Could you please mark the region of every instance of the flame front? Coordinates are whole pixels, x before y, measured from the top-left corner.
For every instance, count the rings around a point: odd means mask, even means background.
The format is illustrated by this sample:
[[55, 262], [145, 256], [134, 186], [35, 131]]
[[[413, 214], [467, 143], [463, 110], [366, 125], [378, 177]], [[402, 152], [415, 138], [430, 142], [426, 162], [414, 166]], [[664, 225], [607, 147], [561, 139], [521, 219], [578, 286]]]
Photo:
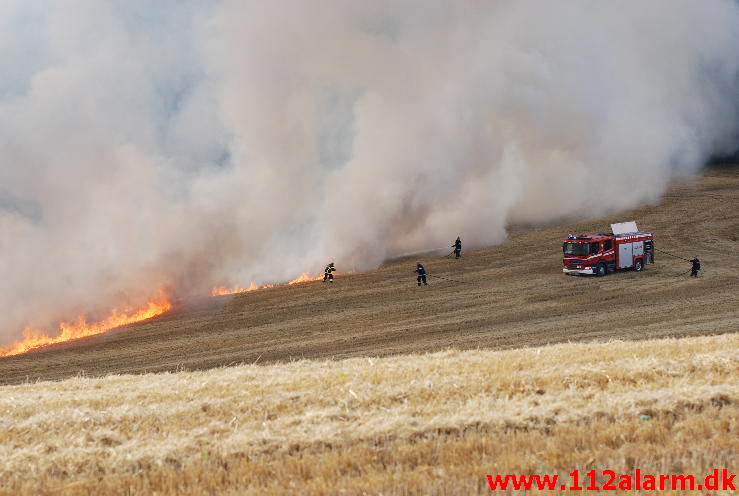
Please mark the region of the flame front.
[[322, 275], [314, 276], [309, 276], [307, 273], [303, 272], [299, 277], [287, 283], [288, 285], [292, 285], [302, 283], [316, 281], [320, 280], [324, 277]]
[[255, 283], [250, 283], [249, 287], [245, 288], [238, 287], [230, 288], [224, 286], [214, 287], [211, 291], [211, 296], [220, 296], [234, 294], [243, 293], [247, 292], [254, 291], [261, 288], [254, 284]]
[[[0, 348], [0, 357], [16, 355], [49, 345], [103, 333], [114, 328], [146, 320], [161, 315], [172, 308], [171, 302], [161, 290], [159, 296], [136, 308], [115, 309], [111, 311], [109, 316], [103, 320], [89, 323], [84, 315], [78, 316], [74, 322], [61, 322], [59, 326], [60, 334], [54, 338], [30, 328], [23, 329], [23, 339], [14, 343], [6, 348]], [[244, 288], [239, 286], [232, 288], [224, 286], [214, 287], [211, 291], [211, 296], [221, 296], [248, 292], [276, 287], [273, 284], [258, 286], [252, 282], [248, 287]], [[321, 280], [323, 275], [311, 276], [303, 271], [301, 275], [285, 284], [291, 285]]]
[[[214, 287], [209, 294], [212, 296], [220, 296], [244, 293], [264, 289], [268, 289], [277, 286], [276, 284], [270, 284], [259, 286], [252, 282], [245, 288], [238, 286], [231, 288], [223, 286]], [[323, 275], [311, 276], [304, 272], [297, 278], [286, 283], [287, 285], [291, 285], [308, 282], [317, 281], [322, 279]]]
[[0, 357], [21, 354], [48, 345], [78, 339], [84, 337], [100, 334], [114, 328], [146, 320], [160, 315], [171, 309], [172, 305], [170, 301], [162, 291], [159, 296], [138, 307], [121, 310], [115, 309], [111, 311], [109, 316], [101, 321], [88, 323], [85, 315], [80, 315], [73, 323], [63, 322], [59, 324], [60, 334], [54, 338], [29, 328], [24, 329], [22, 340], [16, 342], [7, 348], [0, 348]]

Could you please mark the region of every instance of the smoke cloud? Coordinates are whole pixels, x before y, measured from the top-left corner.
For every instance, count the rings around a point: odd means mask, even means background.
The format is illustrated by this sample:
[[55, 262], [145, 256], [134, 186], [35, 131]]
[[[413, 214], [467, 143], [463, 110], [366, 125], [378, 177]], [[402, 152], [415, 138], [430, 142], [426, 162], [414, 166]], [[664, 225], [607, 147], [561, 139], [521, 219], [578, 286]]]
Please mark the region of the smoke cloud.
[[84, 312], [93, 317], [115, 306], [140, 303], [164, 286], [177, 296], [206, 295], [213, 286], [284, 281], [335, 260], [339, 269], [368, 269], [394, 254], [448, 244], [458, 235], [470, 246], [502, 242], [510, 222], [540, 222], [570, 216], [596, 216], [656, 200], [675, 176], [696, 172], [709, 156], [734, 151], [739, 143], [739, 4], [734, 0], [593, 1], [411, 0], [340, 1], [132, 0], [7, 1], [0, 8], [0, 345], [16, 339], [25, 326], [53, 330], [55, 322]]

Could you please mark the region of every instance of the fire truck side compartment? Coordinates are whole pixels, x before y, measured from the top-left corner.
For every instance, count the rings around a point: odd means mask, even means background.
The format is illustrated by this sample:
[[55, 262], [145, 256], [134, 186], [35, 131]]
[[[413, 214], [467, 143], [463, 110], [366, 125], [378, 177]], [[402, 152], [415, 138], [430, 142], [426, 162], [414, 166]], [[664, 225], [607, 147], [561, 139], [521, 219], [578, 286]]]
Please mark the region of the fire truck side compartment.
[[643, 257], [644, 253], [644, 243], [643, 241], [640, 241], [632, 243], [633, 249], [633, 256], [636, 257]]
[[654, 254], [653, 241], [649, 240], [644, 242], [645, 264], [653, 264], [654, 262]]
[[631, 267], [633, 263], [633, 243], [623, 243], [619, 245], [618, 256], [618, 268], [624, 268]]

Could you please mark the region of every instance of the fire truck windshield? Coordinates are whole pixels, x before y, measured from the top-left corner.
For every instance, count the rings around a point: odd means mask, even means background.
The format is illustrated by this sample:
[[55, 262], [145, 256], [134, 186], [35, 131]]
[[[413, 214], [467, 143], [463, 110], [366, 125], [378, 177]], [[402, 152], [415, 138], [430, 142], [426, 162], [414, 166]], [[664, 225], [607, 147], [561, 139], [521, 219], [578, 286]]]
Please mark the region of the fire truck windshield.
[[585, 243], [565, 242], [563, 245], [563, 250], [565, 255], [570, 255], [581, 256], [588, 255], [589, 251], [589, 244]]

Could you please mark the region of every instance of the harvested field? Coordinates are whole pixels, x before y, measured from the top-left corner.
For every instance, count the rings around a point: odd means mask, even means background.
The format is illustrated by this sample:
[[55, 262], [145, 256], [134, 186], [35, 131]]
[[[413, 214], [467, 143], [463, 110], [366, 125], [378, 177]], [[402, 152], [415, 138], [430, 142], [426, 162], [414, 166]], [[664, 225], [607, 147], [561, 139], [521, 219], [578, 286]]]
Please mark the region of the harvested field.
[[564, 344], [541, 348], [500, 351], [453, 351], [388, 358], [241, 366], [208, 371], [87, 378], [4, 387], [0, 402], [0, 492], [8, 495], [41, 494], [70, 495], [123, 494], [489, 494], [484, 475], [503, 473], [555, 473], [565, 477], [571, 470], [610, 469], [626, 474], [637, 467], [646, 473], [686, 473], [699, 475], [716, 468], [736, 469], [739, 456], [736, 434], [739, 430], [738, 334], [719, 336], [625, 342]]
[[[466, 282], [459, 284], [431, 277], [429, 287], [416, 288], [413, 273], [415, 259], [393, 261], [376, 270], [340, 278], [331, 286], [318, 282], [187, 302], [165, 317], [25, 355], [0, 359], [0, 383], [9, 384], [42, 379], [60, 379], [81, 374], [95, 375], [202, 369], [242, 363], [376, 356], [441, 350], [451, 347], [462, 349], [486, 348], [501, 349], [573, 341], [650, 338], [723, 333], [739, 331], [739, 169], [728, 167], [708, 170], [702, 178], [676, 184], [658, 204], [592, 221], [541, 226], [519, 226], [512, 228], [510, 240], [498, 246], [464, 252], [461, 261], [432, 256], [421, 259], [430, 273]], [[698, 280], [687, 277], [688, 263], [658, 252], [656, 262], [642, 273], [624, 272], [597, 279], [568, 277], [561, 273], [561, 242], [567, 233], [607, 231], [610, 222], [635, 219], [641, 229], [656, 232], [656, 247], [686, 258], [700, 257], [704, 268]]]

